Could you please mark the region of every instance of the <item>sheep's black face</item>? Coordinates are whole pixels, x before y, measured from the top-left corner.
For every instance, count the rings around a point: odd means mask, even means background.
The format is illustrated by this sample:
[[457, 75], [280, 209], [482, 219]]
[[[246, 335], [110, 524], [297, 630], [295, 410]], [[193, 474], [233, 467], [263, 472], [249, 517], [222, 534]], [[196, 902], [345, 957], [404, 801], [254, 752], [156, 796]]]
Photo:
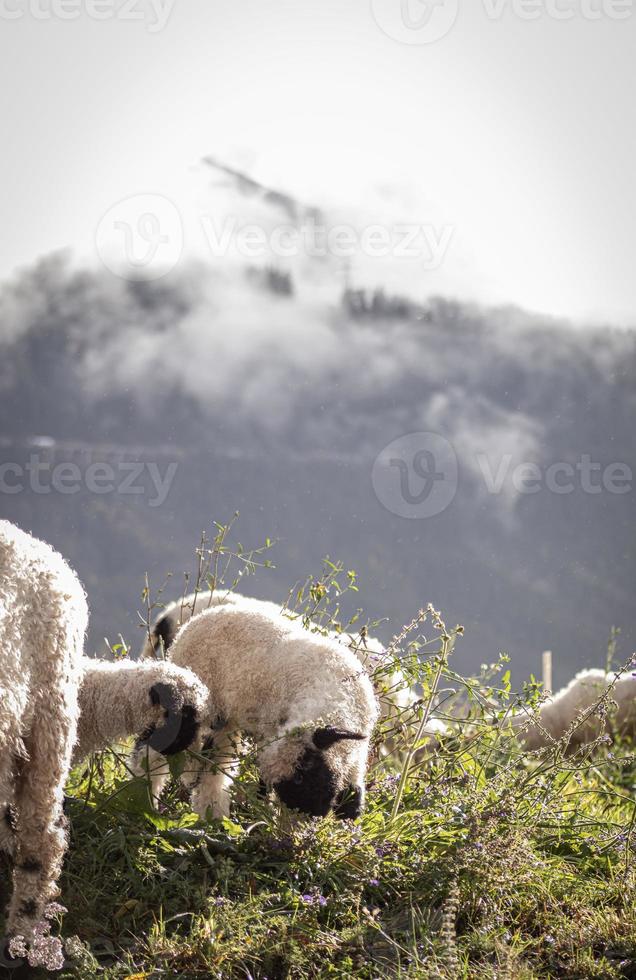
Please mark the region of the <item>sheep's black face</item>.
[[152, 705], [156, 706], [161, 705], [164, 710], [164, 722], [160, 727], [152, 726], [142, 737], [152, 748], [166, 756], [174, 755], [188, 748], [193, 742], [198, 731], [199, 723], [197, 711], [194, 705], [184, 702], [179, 693], [169, 684], [159, 682], [150, 689], [150, 700]]
[[340, 819], [355, 819], [362, 812], [363, 788], [350, 784], [344, 790], [342, 776], [338, 772], [334, 759], [330, 759], [326, 750], [339, 741], [348, 740], [362, 741], [365, 736], [332, 728], [317, 729], [313, 737], [313, 745], [306, 747], [299, 758], [292, 777], [274, 782], [275, 792], [286, 806], [312, 816], [326, 816], [332, 809]]
[[340, 792], [337, 797], [335, 803], [335, 815], [341, 819], [355, 819], [360, 816], [362, 812], [363, 796], [363, 791], [361, 787], [350, 784], [348, 788]]
[[291, 809], [298, 810], [312, 816], [326, 816], [332, 808], [335, 801], [337, 790], [337, 780], [320, 750], [308, 747], [303, 753], [298, 762], [297, 767], [292, 777], [275, 783], [274, 788], [281, 801]]

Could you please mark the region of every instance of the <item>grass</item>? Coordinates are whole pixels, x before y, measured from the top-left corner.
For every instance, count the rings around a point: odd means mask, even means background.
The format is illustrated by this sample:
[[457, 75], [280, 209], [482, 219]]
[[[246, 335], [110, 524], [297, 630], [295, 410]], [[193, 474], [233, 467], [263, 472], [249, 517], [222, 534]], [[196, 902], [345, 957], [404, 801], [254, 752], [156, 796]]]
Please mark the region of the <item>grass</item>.
[[[392, 721], [398, 761], [375, 757], [369, 773], [367, 811], [356, 824], [326, 819], [292, 825], [272, 802], [258, 799], [254, 760], [248, 752], [236, 785], [232, 821], [199, 823], [177, 787], [171, 788], [158, 813], [151, 807], [144, 780], [131, 780], [122, 753], [110, 750], [74, 772], [68, 788], [71, 843], [61, 882], [68, 959], [60, 977], [111, 980], [154, 978], [379, 978], [616, 978], [636, 978], [635, 760], [630, 744], [607, 745], [603, 739], [572, 756], [561, 742], [534, 754], [523, 754], [506, 721], [514, 705], [505, 656], [473, 678], [462, 678], [452, 671], [452, 651], [462, 629], [449, 630], [430, 607], [398, 636], [407, 682], [417, 682], [422, 696], [411, 716]], [[338, 566], [328, 566], [324, 576], [295, 591], [301, 607], [324, 625], [338, 623], [329, 601], [355, 586], [355, 576], [340, 590]], [[436, 714], [453, 719], [451, 733], [422, 758], [413, 739], [434, 705]], [[539, 700], [538, 686], [530, 683], [522, 698], [531, 711]], [[391, 662], [378, 664], [377, 683], [392, 684]], [[17, 979], [41, 975], [25, 967], [5, 973]], [[0, 864], [0, 885], [8, 890], [8, 867]]]

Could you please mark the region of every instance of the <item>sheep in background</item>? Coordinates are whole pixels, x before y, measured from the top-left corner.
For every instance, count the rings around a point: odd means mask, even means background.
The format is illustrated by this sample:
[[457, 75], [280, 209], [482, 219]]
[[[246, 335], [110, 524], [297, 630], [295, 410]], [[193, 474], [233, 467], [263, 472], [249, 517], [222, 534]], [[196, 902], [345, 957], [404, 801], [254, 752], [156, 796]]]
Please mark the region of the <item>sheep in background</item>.
[[[195, 615], [215, 606], [226, 604], [235, 605], [247, 598], [240, 594], [227, 590], [218, 590], [214, 591], [200, 591], [183, 597], [166, 605], [157, 616], [145, 636], [139, 657], [143, 661], [158, 656], [166, 656], [180, 628]], [[260, 600], [268, 607], [280, 611], [280, 607], [265, 600]]]
[[593, 741], [607, 730], [630, 736], [636, 735], [636, 678], [630, 673], [619, 675], [598, 669], [588, 669], [578, 673], [567, 686], [538, 707], [538, 722], [529, 720], [528, 715], [520, 713], [515, 716], [512, 723], [526, 749], [531, 750], [541, 748], [562, 737], [581, 714], [586, 713], [596, 704], [610, 685], [614, 685], [608, 695], [608, 700], [619, 705], [616, 711], [605, 711], [607, 718], [601, 716], [604, 712], [590, 712], [583, 722], [575, 728], [570, 738], [570, 747], [575, 748]]
[[66, 844], [65, 823], [63, 813], [64, 786], [68, 775], [76, 733], [78, 713], [77, 695], [81, 674], [82, 653], [88, 613], [85, 595], [77, 576], [54, 549], [5, 521], [0, 521], [0, 764], [0, 821], [4, 826], [0, 844], [15, 851], [12, 894], [6, 928], [8, 936], [31, 942], [36, 939], [36, 927], [43, 921], [46, 904], [54, 896]]
[[[265, 787], [273, 788], [285, 805], [311, 815], [323, 816], [333, 809], [339, 817], [353, 818], [362, 811], [369, 740], [379, 712], [370, 680], [353, 653], [331, 638], [305, 630], [300, 622], [282, 617], [277, 606], [241, 597], [239, 602], [217, 603], [186, 622], [168, 651], [172, 662], [195, 671], [210, 689], [209, 728], [217, 762], [212, 771], [202, 767], [195, 780], [192, 798], [194, 809], [203, 817], [209, 809], [214, 817], [229, 815], [229, 791], [236, 764], [235, 735], [243, 733], [254, 739], [258, 749], [257, 762]], [[148, 751], [148, 763], [155, 796], [160, 793], [165, 771], [155, 769], [152, 751]], [[136, 749], [136, 766], [146, 750], [143, 743]], [[202, 732], [201, 745], [210, 741]]]
[[90, 754], [106, 748], [113, 743], [129, 736], [143, 734], [151, 748], [165, 756], [173, 755], [189, 747], [195, 739], [201, 718], [205, 712], [208, 696], [207, 689], [192, 672], [165, 661], [155, 661], [140, 663], [127, 660], [112, 662], [84, 657], [81, 664], [81, 684], [79, 692], [79, 719], [76, 744], [73, 755], [74, 761], [80, 761]]
[[[388, 758], [398, 754], [397, 739], [390, 733], [406, 720], [410, 727], [417, 727], [417, 721], [412, 716], [411, 710], [417, 700], [417, 696], [398, 667], [393, 668], [390, 672], [382, 671], [378, 678], [374, 679], [374, 672], [386, 659], [386, 650], [375, 637], [329, 632], [329, 636], [352, 651], [366, 670], [374, 684], [381, 711], [380, 727], [388, 733], [379, 746], [381, 757]], [[140, 657], [146, 659], [161, 654], [167, 654], [181, 627], [196, 614], [221, 605], [259, 607], [267, 614], [280, 616], [287, 621], [297, 621], [293, 613], [272, 602], [254, 599], [228, 590], [195, 592], [167, 605], [156, 618], [145, 638]], [[445, 724], [439, 720], [431, 719], [424, 734], [431, 739], [442, 737], [447, 731]]]

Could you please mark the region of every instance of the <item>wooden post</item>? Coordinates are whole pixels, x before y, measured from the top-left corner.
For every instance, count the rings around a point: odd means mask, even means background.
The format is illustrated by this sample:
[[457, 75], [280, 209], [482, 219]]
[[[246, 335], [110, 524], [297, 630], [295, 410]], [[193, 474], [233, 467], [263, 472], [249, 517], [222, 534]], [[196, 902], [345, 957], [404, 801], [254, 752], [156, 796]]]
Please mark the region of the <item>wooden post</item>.
[[548, 650], [543, 652], [542, 657], [542, 669], [543, 693], [552, 694], [552, 652]]

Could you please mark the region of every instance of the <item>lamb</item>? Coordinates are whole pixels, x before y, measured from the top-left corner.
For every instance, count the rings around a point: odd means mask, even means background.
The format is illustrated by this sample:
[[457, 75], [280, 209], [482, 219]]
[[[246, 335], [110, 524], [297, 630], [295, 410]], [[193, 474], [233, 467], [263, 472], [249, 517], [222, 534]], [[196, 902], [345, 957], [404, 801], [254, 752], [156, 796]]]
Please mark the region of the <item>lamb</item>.
[[30, 965], [59, 962], [59, 947], [47, 934], [42, 922], [47, 902], [56, 894], [56, 884], [66, 846], [65, 823], [62, 810], [64, 785], [71, 765], [71, 751], [76, 761], [122, 737], [143, 731], [153, 749], [167, 756], [191, 745], [207, 704], [208, 692], [193, 673], [166, 662], [141, 664], [125, 661], [110, 663], [81, 656], [88, 615], [86, 600], [78, 577], [55, 551], [7, 522], [0, 522], [0, 633], [3, 639], [0, 661], [0, 849], [14, 857], [13, 892], [6, 930], [23, 956], [27, 941], [34, 943], [28, 953]]
[[201, 717], [205, 714], [208, 697], [207, 689], [191, 671], [162, 660], [140, 663], [129, 660], [113, 662], [84, 657], [81, 664], [81, 684], [79, 692], [79, 721], [73, 761], [78, 762], [124, 738], [142, 733], [151, 748], [166, 757], [185, 750], [195, 741]]
[[76, 734], [83, 640], [89, 614], [83, 589], [75, 573], [51, 547], [5, 521], [0, 521], [0, 737], [0, 811], [3, 828], [0, 845], [15, 849], [12, 896], [8, 911], [7, 935], [30, 942], [36, 935], [36, 927], [43, 919], [46, 903], [54, 896], [66, 844], [63, 810], [64, 785], [69, 772]]
[[[606, 672], [600, 669], [588, 669], [580, 672], [570, 681], [568, 685], [540, 706], [538, 712], [539, 720], [528, 723], [528, 716], [520, 712], [513, 720], [513, 728], [517, 730], [526, 750], [541, 748], [562, 737], [579, 716], [583, 717], [582, 723], [575, 728], [570, 737], [569, 748], [574, 749], [595, 740], [607, 730], [632, 736], [636, 734], [636, 678], [632, 673], [619, 675]], [[610, 685], [614, 685], [608, 696], [610, 702], [616, 702], [618, 708], [613, 714], [610, 709], [606, 723], [601, 712], [590, 711]]]
[[[185, 623], [169, 649], [171, 662], [192, 669], [210, 689], [209, 735], [201, 734], [201, 749], [213, 743], [216, 764], [212, 770], [200, 767], [194, 781], [192, 800], [195, 811], [204, 818], [209, 810], [214, 818], [229, 815], [229, 791], [236, 764], [235, 735], [248, 734], [257, 745], [257, 762], [265, 788], [272, 788], [288, 807], [313, 816], [324, 816], [332, 810], [342, 819], [359, 816], [364, 803], [364, 785], [370, 737], [379, 713], [371, 682], [355, 655], [335, 639], [306, 631], [300, 622], [282, 617], [277, 606], [241, 597], [214, 604]], [[148, 751], [148, 767], [154, 795], [159, 795], [166, 771], [156, 768], [154, 756], [141, 742], [136, 751], [135, 762], [138, 767]]]
[[[142, 660], [150, 658], [169, 651], [181, 626], [197, 614], [209, 608], [224, 604], [239, 605], [259, 603], [260, 608], [270, 614], [293, 619], [293, 613], [287, 613], [277, 604], [263, 600], [255, 600], [228, 590], [195, 592], [167, 605], [151, 626], [146, 636], [140, 655]], [[397, 741], [392, 732], [405, 720], [414, 722], [410, 712], [417, 698], [400, 669], [395, 668], [388, 674], [383, 670], [379, 680], [374, 684], [381, 709], [381, 726], [386, 735], [380, 745], [380, 754], [384, 759], [399, 755]], [[348, 647], [355, 655], [372, 679], [377, 667], [386, 658], [386, 651], [380, 642], [374, 637], [331, 632], [329, 636]], [[439, 719], [430, 719], [424, 736], [434, 741], [446, 734], [446, 726]]]

